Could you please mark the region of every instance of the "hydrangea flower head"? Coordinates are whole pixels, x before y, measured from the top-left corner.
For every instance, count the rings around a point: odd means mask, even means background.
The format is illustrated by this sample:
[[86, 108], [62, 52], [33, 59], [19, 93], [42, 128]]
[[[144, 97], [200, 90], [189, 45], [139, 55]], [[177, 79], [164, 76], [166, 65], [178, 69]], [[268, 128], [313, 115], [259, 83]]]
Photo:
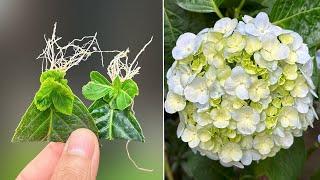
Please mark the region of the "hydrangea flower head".
[[167, 75], [168, 91], [164, 109], [169, 113], [179, 112], [180, 122], [176, 133], [182, 141], [187, 142], [192, 150], [214, 160], [219, 160], [222, 165], [227, 167], [234, 166], [242, 168], [252, 163], [273, 156], [281, 149], [290, 148], [294, 142], [294, 137], [302, 136], [303, 132], [310, 126], [312, 127], [313, 120], [317, 117], [313, 108], [314, 85], [311, 79], [313, 64], [308, 48], [299, 34], [290, 30], [283, 29], [270, 23], [266, 13], [261, 12], [256, 17], [244, 16], [243, 21], [227, 18], [223, 18], [216, 22], [213, 28], [206, 28], [197, 35], [190, 33], [186, 33], [180, 36], [172, 53], [174, 59], [176, 60], [168, 71]]

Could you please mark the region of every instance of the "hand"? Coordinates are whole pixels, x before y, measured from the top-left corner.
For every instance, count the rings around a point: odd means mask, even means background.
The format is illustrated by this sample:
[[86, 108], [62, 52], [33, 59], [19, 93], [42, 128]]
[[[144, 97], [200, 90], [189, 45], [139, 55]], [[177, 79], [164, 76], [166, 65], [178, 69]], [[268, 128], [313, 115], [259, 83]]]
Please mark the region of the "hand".
[[51, 142], [24, 168], [18, 176], [16, 180], [33, 180], [37, 179], [44, 180], [50, 179], [57, 180], [71, 179], [92, 180], [96, 179], [97, 172], [99, 164], [99, 146], [98, 141], [96, 135], [87, 129], [78, 129], [71, 133], [69, 138], [66, 143]]

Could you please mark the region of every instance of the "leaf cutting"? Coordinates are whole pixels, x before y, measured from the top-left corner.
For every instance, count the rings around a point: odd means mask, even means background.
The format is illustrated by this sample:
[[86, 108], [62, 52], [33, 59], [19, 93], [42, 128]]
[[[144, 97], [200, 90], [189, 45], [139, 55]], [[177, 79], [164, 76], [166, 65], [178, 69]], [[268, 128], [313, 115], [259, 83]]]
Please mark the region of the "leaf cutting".
[[132, 78], [139, 73], [138, 57], [151, 42], [153, 38], [144, 46], [131, 63], [128, 62], [128, 57], [129, 49], [123, 51], [116, 55], [107, 68], [107, 73], [109, 77], [110, 81], [103, 75], [96, 71], [92, 71], [90, 74], [91, 81], [84, 86], [82, 90], [84, 97], [95, 102], [89, 107], [89, 111], [94, 119], [99, 131], [100, 138], [104, 138], [109, 140], [118, 139], [132, 140], [144, 142], [145, 140], [142, 130], [133, 110], [133, 105], [134, 99], [139, 93], [138, 85]]
[[62, 38], [56, 36], [56, 25], [55, 23], [51, 38], [45, 38], [46, 46], [42, 53], [38, 57], [37, 59], [42, 59], [42, 73], [40, 77], [40, 88], [36, 93], [31, 104], [23, 116], [15, 132], [11, 142], [42, 141], [52, 141], [65, 142], [69, 136], [71, 132], [79, 128], [87, 128], [97, 134], [98, 130], [93, 119], [85, 105], [82, 102], [72, 91], [72, 90], [68, 85], [68, 81], [65, 77], [68, 70], [72, 67], [78, 65], [81, 61], [85, 61], [93, 53], [97, 52], [102, 53], [95, 35], [93, 36], [86, 36], [80, 39], [75, 39], [64, 46], [60, 46], [59, 41]]

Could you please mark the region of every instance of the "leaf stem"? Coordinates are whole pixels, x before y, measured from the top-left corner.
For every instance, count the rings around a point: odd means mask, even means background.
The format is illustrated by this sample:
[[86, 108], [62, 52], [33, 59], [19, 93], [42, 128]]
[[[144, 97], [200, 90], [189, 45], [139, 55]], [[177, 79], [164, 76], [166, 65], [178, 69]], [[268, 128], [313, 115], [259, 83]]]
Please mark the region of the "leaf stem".
[[235, 7], [234, 17], [237, 18], [239, 17], [241, 10], [245, 2], [245, 0], [241, 0], [241, 1], [238, 7], [236, 9]]
[[174, 180], [173, 174], [168, 160], [167, 153], [165, 153], [165, 160], [164, 158], [165, 164], [164, 163], [165, 167], [165, 172], [166, 176], [168, 179], [169, 180]]
[[218, 7], [214, 1], [215, 0], [212, 0], [212, 6], [216, 14], [217, 14], [219, 18], [223, 18], [224, 17]]

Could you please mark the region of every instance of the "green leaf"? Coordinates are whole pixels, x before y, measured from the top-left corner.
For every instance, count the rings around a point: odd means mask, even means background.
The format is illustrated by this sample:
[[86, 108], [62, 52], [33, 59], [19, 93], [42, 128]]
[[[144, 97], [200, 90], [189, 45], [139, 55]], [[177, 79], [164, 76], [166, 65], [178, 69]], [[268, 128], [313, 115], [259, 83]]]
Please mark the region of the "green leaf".
[[320, 1], [316, 0], [277, 0], [273, 6], [270, 15], [270, 20], [275, 24], [287, 29], [290, 29], [300, 34], [303, 38], [305, 43], [307, 43], [309, 47], [317, 46], [320, 42]]
[[93, 71], [90, 73], [90, 77], [91, 81], [102, 84], [111, 86], [111, 84], [103, 75], [96, 71]]
[[73, 107], [74, 97], [73, 93], [69, 87], [68, 88], [64, 86], [59, 83], [55, 82], [56, 86], [51, 96], [52, 100], [54, 106], [57, 111], [67, 115], [71, 115], [73, 110]]
[[311, 177], [310, 179], [313, 180], [319, 180], [320, 178], [320, 169], [318, 169]]
[[58, 81], [63, 80], [66, 74], [66, 72], [59, 70], [50, 70], [43, 72], [40, 77], [40, 82], [42, 83], [49, 78], [51, 78], [55, 80], [56, 81]]
[[100, 138], [104, 138], [109, 140], [118, 139], [134, 140], [144, 142], [145, 140], [142, 130], [134, 114], [130, 109], [126, 109], [122, 111], [111, 109], [107, 103], [103, 99], [99, 99], [92, 104], [89, 108], [89, 111], [95, 120], [96, 125], [99, 130], [99, 134]]
[[93, 119], [85, 106], [78, 97], [75, 96], [74, 99], [73, 110], [72, 115], [66, 115], [59, 112], [53, 108], [50, 108], [44, 111], [38, 110], [33, 102], [32, 103], [22, 118], [16, 130], [12, 139], [12, 142], [21, 142], [42, 141], [46, 141], [65, 142], [71, 133], [73, 131], [79, 128], [87, 128], [95, 133], [99, 132], [98, 131]]
[[98, 83], [95, 81], [90, 81], [89, 83], [84, 86], [83, 85], [82, 92], [86, 99], [93, 100], [93, 101], [101, 98], [105, 96], [112, 91], [113, 91], [113, 88], [111, 86], [103, 84]]
[[177, 4], [182, 8], [189, 11], [201, 13], [206, 13], [217, 12], [217, 8], [220, 6], [223, 1], [224, 0], [177, 0]]
[[121, 89], [126, 92], [129, 96], [133, 98], [139, 94], [139, 91], [138, 86], [135, 81], [131, 80], [133, 79], [127, 79], [129, 80], [125, 80], [122, 84], [122, 85]]
[[52, 79], [46, 79], [46, 81], [45, 81], [41, 84], [40, 88], [36, 94], [34, 99], [34, 103], [36, 106], [40, 111], [44, 111], [48, 109], [51, 105], [52, 103], [51, 94], [54, 89], [55, 88], [53, 84], [54, 84], [54, 80]]
[[304, 163], [306, 159], [306, 152], [304, 142], [302, 138], [295, 138], [294, 144], [289, 149], [285, 149], [279, 150], [281, 151], [276, 154], [276, 156], [269, 158], [264, 159], [266, 160], [261, 161], [253, 166], [256, 175], [259, 176], [266, 176], [270, 179], [283, 180], [294, 179], [298, 179], [299, 175], [300, 176], [304, 166]]
[[126, 92], [122, 90], [120, 90], [115, 100], [116, 100], [116, 105], [115, 109], [123, 110], [130, 106], [132, 104], [133, 100], [133, 98]]
[[217, 161], [212, 160], [207, 157], [191, 153], [193, 154], [190, 154], [187, 160], [188, 169], [192, 172], [193, 177], [195, 180], [216, 179], [225, 179], [227, 180], [235, 178], [235, 175], [232, 168], [228, 168], [224, 167]]
[[118, 76], [113, 80], [112, 84], [114, 89], [117, 91], [121, 89], [121, 84], [122, 84], [119, 76]]

